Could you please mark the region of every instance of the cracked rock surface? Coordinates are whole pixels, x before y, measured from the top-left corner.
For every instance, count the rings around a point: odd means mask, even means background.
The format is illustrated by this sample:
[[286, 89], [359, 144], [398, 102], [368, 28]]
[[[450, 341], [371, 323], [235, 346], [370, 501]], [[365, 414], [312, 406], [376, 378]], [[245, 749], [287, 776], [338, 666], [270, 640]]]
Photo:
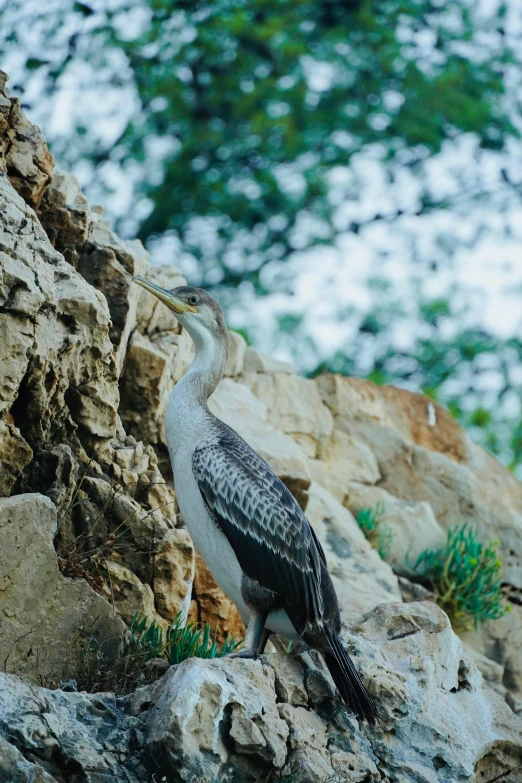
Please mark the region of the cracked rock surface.
[[111, 694], [66, 693], [38, 688], [10, 675], [0, 675], [0, 780], [105, 783], [160, 781], [169, 783], [227, 783], [349, 781], [395, 783], [453, 783], [491, 780], [505, 772], [505, 781], [517, 782], [516, 769], [522, 762], [522, 725], [502, 699], [485, 683], [472, 658], [452, 630], [444, 613], [430, 602], [410, 604], [385, 604], [368, 613], [344, 640], [354, 654], [378, 706], [379, 722], [375, 728], [361, 725], [338, 704], [329, 675], [316, 654], [304, 653], [294, 656], [277, 653], [264, 655], [258, 661], [191, 659], [171, 669], [155, 683], [119, 700]]

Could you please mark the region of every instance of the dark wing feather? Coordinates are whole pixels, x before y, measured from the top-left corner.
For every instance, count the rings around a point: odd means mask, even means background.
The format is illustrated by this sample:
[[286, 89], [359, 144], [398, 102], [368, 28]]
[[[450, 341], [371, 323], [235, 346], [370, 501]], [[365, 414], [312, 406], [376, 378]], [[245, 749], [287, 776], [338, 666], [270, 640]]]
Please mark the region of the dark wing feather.
[[321, 546], [301, 509], [287, 488], [266, 463], [231, 429], [222, 424], [223, 431], [215, 442], [199, 447], [193, 454], [192, 465], [194, 474], [209, 512], [230, 543], [244, 572], [263, 586], [281, 597], [283, 605], [298, 633], [302, 634], [306, 627], [321, 625], [324, 610], [321, 587], [321, 560], [325, 560]]

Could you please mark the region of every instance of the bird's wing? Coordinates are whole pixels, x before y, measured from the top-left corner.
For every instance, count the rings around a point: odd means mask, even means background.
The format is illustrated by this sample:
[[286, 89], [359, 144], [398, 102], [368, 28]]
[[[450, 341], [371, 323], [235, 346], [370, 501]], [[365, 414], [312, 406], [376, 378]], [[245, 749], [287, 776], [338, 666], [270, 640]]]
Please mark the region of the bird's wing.
[[266, 463], [232, 430], [227, 427], [217, 441], [196, 449], [193, 455], [192, 466], [196, 480], [210, 514], [229, 541], [244, 572], [264, 587], [280, 596], [287, 612], [299, 635], [308, 626], [321, 625], [324, 610], [321, 587], [321, 559], [325, 560], [321, 546], [301, 509], [287, 488]]

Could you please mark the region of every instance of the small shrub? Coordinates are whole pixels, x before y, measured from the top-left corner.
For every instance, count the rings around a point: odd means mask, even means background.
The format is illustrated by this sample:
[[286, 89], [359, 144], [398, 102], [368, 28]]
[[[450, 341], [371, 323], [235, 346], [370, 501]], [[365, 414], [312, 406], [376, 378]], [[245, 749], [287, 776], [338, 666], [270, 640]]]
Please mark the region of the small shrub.
[[210, 625], [207, 623], [202, 630], [191, 620], [183, 626], [180, 612], [172, 622], [164, 637], [162, 629], [153, 621], [149, 626], [146, 618], [136, 614], [132, 620], [130, 630], [133, 641], [137, 648], [141, 650], [145, 661], [157, 657], [165, 657], [171, 665], [178, 664], [190, 657], [209, 658], [222, 657], [234, 651], [242, 641], [227, 636], [220, 649], [216, 641], [216, 629], [212, 639]]
[[358, 525], [371, 545], [377, 550], [381, 558], [385, 560], [390, 551], [393, 538], [393, 532], [389, 526], [382, 523], [382, 516], [384, 512], [384, 506], [380, 503], [374, 508], [364, 507], [359, 512], [357, 518]]
[[426, 550], [420, 554], [413, 568], [430, 582], [438, 603], [446, 612], [450, 618], [454, 628], [463, 630], [478, 626], [481, 622], [498, 619], [511, 609], [509, 604], [502, 604], [502, 562], [498, 553], [499, 542], [495, 540], [484, 546], [471, 528], [466, 524], [452, 528], [448, 531], [446, 546], [436, 550]]

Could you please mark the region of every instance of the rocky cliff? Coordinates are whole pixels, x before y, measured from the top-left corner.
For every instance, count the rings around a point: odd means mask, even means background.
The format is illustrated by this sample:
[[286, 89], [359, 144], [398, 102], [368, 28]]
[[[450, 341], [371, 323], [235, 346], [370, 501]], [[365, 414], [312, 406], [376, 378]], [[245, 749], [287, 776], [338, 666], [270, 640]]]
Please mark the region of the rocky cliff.
[[[341, 708], [319, 656], [308, 652], [266, 654], [258, 662], [191, 659], [127, 695], [73, 691], [85, 661], [80, 651], [94, 639], [116, 660], [131, 618], [138, 611], [165, 628], [178, 613], [218, 625], [222, 633], [242, 634], [241, 620], [197, 556], [177, 511], [166, 450], [163, 416], [168, 395], [191, 361], [192, 344], [171, 313], [131, 281], [133, 274], [145, 274], [169, 288], [183, 281], [173, 266], [151, 267], [140, 243], [122, 241], [103, 219], [100, 208], [90, 207], [72, 176], [56, 172], [42, 133], [25, 118], [0, 74], [0, 508], [0, 649], [3, 667], [0, 709], [0, 781], [72, 782], [151, 781], [194, 783], [261, 781], [522, 781], [522, 614], [522, 486], [507, 470], [472, 442], [447, 412], [423, 396], [329, 374], [312, 381], [296, 375], [291, 366], [257, 352], [232, 331], [226, 375], [210, 402], [214, 413], [234, 427], [272, 466], [302, 505], [324, 546], [346, 625], [345, 639], [379, 708], [378, 727], [361, 726]], [[476, 631], [455, 635], [447, 618], [423, 589], [410, 583], [412, 561], [423, 548], [440, 545], [449, 527], [468, 520], [485, 539], [499, 538], [505, 569], [505, 590], [513, 611]], [[363, 509], [378, 508], [391, 536], [386, 562], [368, 543], [354, 517]]]

